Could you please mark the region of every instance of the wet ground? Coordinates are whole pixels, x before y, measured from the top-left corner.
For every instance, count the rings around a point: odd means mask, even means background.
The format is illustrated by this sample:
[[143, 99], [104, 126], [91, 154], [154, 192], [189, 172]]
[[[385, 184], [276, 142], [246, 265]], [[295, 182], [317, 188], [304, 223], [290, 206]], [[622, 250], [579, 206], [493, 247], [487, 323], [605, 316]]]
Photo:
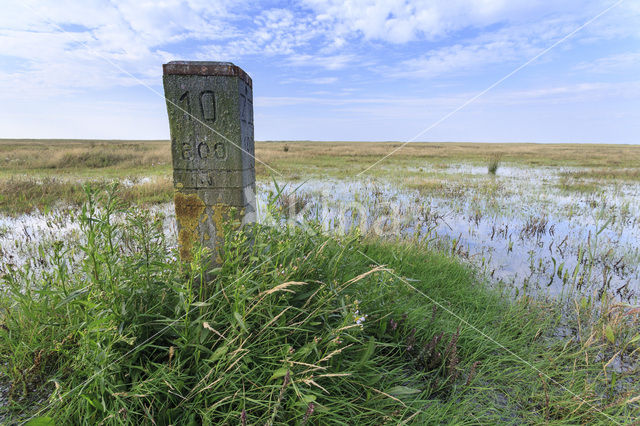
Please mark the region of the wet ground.
[[[587, 192], [573, 191], [564, 174], [578, 169], [552, 168], [500, 167], [496, 176], [488, 175], [486, 167], [455, 163], [444, 169], [426, 168], [412, 171], [412, 180], [380, 181], [371, 180], [343, 181], [329, 179], [284, 183], [286, 196], [280, 203], [297, 226], [309, 219], [320, 219], [327, 231], [340, 233], [357, 225], [362, 233], [391, 238], [414, 238], [422, 244], [451, 252], [474, 265], [491, 280], [509, 285], [516, 294], [526, 293], [558, 297], [579, 294], [600, 296], [604, 291], [621, 300], [635, 301], [640, 287], [640, 183], [587, 182], [597, 187], [596, 191]], [[14, 217], [0, 216], [0, 272], [11, 265], [18, 267], [27, 263], [37, 268], [40, 250], [58, 240], [73, 240], [80, 238], [75, 209], [61, 209], [45, 215], [39, 213]], [[259, 183], [257, 189], [260, 221], [268, 221], [265, 208], [268, 198], [276, 192], [273, 184]], [[172, 204], [152, 207], [165, 215], [165, 230], [170, 242], [175, 243], [175, 227]], [[424, 173], [426, 181], [442, 185], [428, 191], [420, 189], [420, 173]], [[123, 180], [125, 185], [135, 185], [138, 181]]]
[[[500, 167], [496, 176], [488, 175], [486, 167], [457, 164], [441, 168], [426, 165], [423, 169], [408, 170], [410, 177], [398, 172], [398, 178], [384, 181], [365, 179], [351, 181], [327, 179], [278, 183], [286, 188], [276, 204], [289, 218], [288, 222], [278, 221], [277, 226], [303, 226], [309, 220], [320, 220], [326, 232], [343, 233], [357, 226], [361, 233], [391, 239], [412, 239], [422, 245], [452, 253], [472, 265], [493, 284], [506, 286], [516, 297], [524, 293], [559, 301], [569, 309], [574, 300], [583, 296], [597, 301], [605, 295], [637, 306], [640, 293], [640, 183], [568, 179], [566, 174], [583, 169], [553, 168]], [[50, 249], [56, 241], [74, 242], [81, 240], [76, 208], [58, 208], [46, 214], [36, 213], [14, 217], [0, 215], [0, 274], [11, 268], [29, 267], [36, 270], [46, 267], [41, 252]], [[275, 185], [259, 181], [257, 188], [259, 221], [275, 224], [268, 214], [267, 206], [276, 193]], [[164, 217], [164, 228], [169, 244], [175, 247], [177, 239], [173, 204], [165, 204], [150, 208]], [[607, 353], [602, 360], [612, 358], [608, 367], [619, 373], [633, 371], [636, 366], [632, 360], [624, 361]], [[570, 321], [553, 332], [549, 338], [571, 339], [579, 336]], [[0, 407], [4, 406], [8, 388], [0, 381]], [[144, 183], [144, 179], [123, 179], [123, 185], [128, 186]]]
[[[354, 182], [324, 180], [290, 184], [287, 189], [295, 190], [297, 207], [291, 211], [299, 222], [304, 215], [322, 218], [326, 228], [337, 232], [356, 225], [364, 232], [387, 237], [416, 238], [424, 244], [451, 251], [476, 266], [491, 279], [511, 286], [517, 294], [523, 292], [558, 297], [580, 294], [601, 296], [605, 291], [621, 300], [634, 301], [640, 288], [640, 185], [636, 183], [621, 184], [600, 182], [598, 192], [584, 193], [565, 189], [561, 183], [568, 169], [502, 167], [496, 176], [488, 176], [486, 168], [458, 165], [441, 172], [457, 175], [458, 183], [427, 193], [392, 182], [381, 183], [365, 180]], [[262, 203], [273, 186], [262, 186], [259, 192]]]

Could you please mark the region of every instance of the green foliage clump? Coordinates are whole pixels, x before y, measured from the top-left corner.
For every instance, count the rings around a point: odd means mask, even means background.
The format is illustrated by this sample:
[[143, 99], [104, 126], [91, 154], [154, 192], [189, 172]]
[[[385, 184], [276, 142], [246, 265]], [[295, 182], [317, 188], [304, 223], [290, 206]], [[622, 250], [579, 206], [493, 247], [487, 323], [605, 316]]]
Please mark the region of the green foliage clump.
[[501, 162], [502, 156], [501, 154], [494, 154], [490, 158], [489, 157], [487, 169], [488, 167], [488, 173], [492, 175], [496, 175], [496, 174]]
[[[175, 258], [177, 252], [167, 247], [160, 221], [141, 210], [126, 210], [113, 192], [87, 190], [88, 199], [78, 219], [84, 238], [81, 247], [69, 247], [63, 242], [56, 243], [42, 260], [46, 266], [41, 274], [28, 266], [3, 277], [7, 295], [2, 318], [4, 326], [2, 359], [11, 382], [10, 396], [14, 409], [29, 406], [37, 396], [48, 398], [40, 410], [58, 421], [87, 424], [144, 422], [209, 424], [242, 421], [267, 423], [289, 419], [323, 421], [350, 419], [373, 422], [381, 413], [396, 413], [399, 419], [418, 411], [424, 400], [420, 390], [401, 386], [410, 364], [403, 348], [406, 325], [387, 328], [395, 313], [381, 309], [395, 281], [384, 268], [369, 268], [366, 258], [352, 264], [355, 239], [337, 242], [322, 236], [310, 236], [299, 231], [287, 235], [276, 229], [257, 226], [242, 233], [228, 232], [222, 268], [208, 269], [208, 252], [197, 249], [193, 261], [185, 265]], [[447, 387], [446, 372], [422, 371], [413, 380], [427, 374], [442, 376], [441, 388]], [[360, 300], [364, 288], [375, 288], [366, 301]], [[407, 401], [386, 394], [391, 391]], [[71, 260], [78, 249], [79, 261]]]
[[[565, 388], [549, 392], [547, 383], [519, 360], [549, 366], [536, 341], [545, 322], [541, 311], [526, 303], [510, 304], [498, 294], [479, 286], [472, 272], [453, 258], [411, 246], [369, 241], [354, 233], [337, 239], [323, 234], [317, 223], [301, 228], [256, 225], [241, 232], [231, 232], [236, 224], [228, 223], [221, 267], [212, 268], [208, 251], [195, 248], [191, 263], [178, 261], [176, 248], [167, 245], [160, 218], [142, 210], [126, 209], [114, 190], [98, 191], [86, 187], [87, 200], [77, 218], [83, 240], [79, 246], [60, 241], [41, 253], [37, 269], [31, 263], [4, 276], [0, 285], [0, 380], [7, 379], [9, 404], [3, 410], [15, 423], [35, 419], [63, 424], [272, 424], [489, 423], [501, 421], [536, 422], [569, 415], [577, 422], [602, 418]], [[569, 387], [584, 383], [584, 376], [573, 374]]]

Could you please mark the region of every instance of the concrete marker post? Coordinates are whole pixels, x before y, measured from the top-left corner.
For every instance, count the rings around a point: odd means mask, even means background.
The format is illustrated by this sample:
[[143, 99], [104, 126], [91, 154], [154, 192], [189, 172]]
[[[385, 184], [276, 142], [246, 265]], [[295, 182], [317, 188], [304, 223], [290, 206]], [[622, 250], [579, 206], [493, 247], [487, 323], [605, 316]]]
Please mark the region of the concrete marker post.
[[163, 65], [163, 81], [170, 128], [173, 169], [174, 197], [180, 255], [183, 261], [190, 261], [193, 247], [197, 242], [212, 250], [214, 263], [221, 264], [220, 251], [224, 242], [223, 225], [234, 208], [242, 224], [256, 222], [254, 136], [252, 80], [242, 69], [229, 62], [174, 61]]

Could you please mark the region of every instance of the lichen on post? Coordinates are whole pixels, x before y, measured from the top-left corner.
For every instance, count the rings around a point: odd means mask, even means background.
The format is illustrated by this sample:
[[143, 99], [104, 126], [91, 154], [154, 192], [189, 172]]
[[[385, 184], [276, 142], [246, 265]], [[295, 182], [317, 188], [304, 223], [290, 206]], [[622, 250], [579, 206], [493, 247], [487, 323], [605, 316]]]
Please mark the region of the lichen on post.
[[163, 65], [163, 81], [170, 127], [176, 214], [180, 255], [183, 260], [190, 261], [193, 247], [198, 243], [211, 249], [216, 263], [221, 263], [220, 252], [224, 241], [223, 224], [234, 210], [242, 225], [256, 220], [255, 194], [254, 128], [253, 124], [252, 79], [239, 67], [227, 62], [197, 62], [175, 61]]

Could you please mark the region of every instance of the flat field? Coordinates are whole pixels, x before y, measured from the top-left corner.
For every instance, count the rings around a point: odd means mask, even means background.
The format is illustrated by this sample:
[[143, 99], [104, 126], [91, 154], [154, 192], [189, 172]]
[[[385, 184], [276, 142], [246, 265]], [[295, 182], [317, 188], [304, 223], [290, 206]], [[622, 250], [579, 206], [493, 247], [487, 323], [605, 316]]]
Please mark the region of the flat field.
[[[442, 178], [454, 183], [464, 177], [464, 173], [451, 173], [451, 168], [463, 164], [483, 167], [493, 161], [520, 167], [566, 169], [559, 184], [568, 190], [587, 192], [596, 190], [598, 183], [632, 182], [640, 180], [640, 145], [520, 144], [418, 143], [324, 142], [295, 141], [291, 142], [256, 142], [256, 171], [258, 180], [269, 181], [273, 178], [283, 181], [332, 178], [343, 180], [357, 180], [363, 177], [380, 178], [423, 190], [440, 190]], [[0, 211], [11, 214], [47, 209], [57, 202], [76, 205], [83, 199], [79, 184], [89, 179], [97, 183], [115, 180], [139, 183], [140, 187], [130, 189], [125, 198], [143, 203], [157, 203], [170, 201], [172, 197], [170, 143], [165, 141], [58, 140], [0, 139]]]
[[[398, 422], [521, 423], [623, 423], [640, 416], [638, 377], [640, 344], [640, 145], [413, 143], [401, 147], [401, 143], [272, 141], [256, 143], [257, 196], [260, 223], [271, 226], [274, 239], [293, 254], [262, 274], [276, 277], [273, 286], [282, 280], [344, 282], [367, 273], [366, 266], [387, 266], [394, 272], [381, 281], [371, 281], [374, 290], [335, 301], [357, 317], [369, 308], [372, 322], [392, 319], [381, 328], [396, 327], [403, 308], [413, 310], [398, 342], [379, 330], [369, 336], [350, 337], [355, 345], [376, 341], [373, 347], [414, 360], [424, 369], [432, 363], [441, 375], [409, 379], [366, 393], [386, 397]], [[157, 254], [160, 264], [172, 262], [165, 252], [176, 245], [169, 141], [0, 140], [0, 271], [20, 291], [20, 279], [33, 282], [62, 273], [51, 282], [64, 282], [72, 265], [89, 265], [88, 226], [85, 183], [106, 194], [113, 183], [119, 184], [118, 198], [129, 211], [150, 214], [167, 244]], [[15, 404], [29, 404], [15, 393], [16, 382], [26, 389], [50, 377], [50, 370], [31, 371], [31, 357], [51, 349], [34, 333], [21, 341], [5, 340], [13, 355], [3, 353], [4, 375], [13, 379], [10, 392], [4, 392], [0, 381], [0, 407], [4, 395]], [[341, 404], [307, 382], [297, 383], [314, 390], [304, 396], [299, 421], [312, 403]], [[403, 306], [390, 308], [384, 300], [394, 294], [394, 285], [402, 286]], [[70, 247], [68, 265], [50, 272], [63, 245]], [[243, 414], [236, 405], [210, 418], [224, 422]], [[105, 419], [86, 403], [72, 398], [74, 407], [97, 420]], [[238, 270], [223, 272], [220, 279], [237, 279], [249, 286], [262, 282], [257, 278], [245, 281]], [[341, 243], [363, 253], [375, 253], [376, 261], [347, 256]], [[13, 299], [7, 293], [0, 308], [8, 322]], [[128, 394], [144, 394], [150, 379], [139, 378], [141, 389], [127, 388]], [[423, 334], [421, 351], [412, 350], [415, 330]], [[360, 410], [369, 422], [367, 403], [356, 408], [340, 404], [340, 410]], [[74, 415], [56, 402], [56, 413], [69, 421]], [[249, 264], [272, 261], [261, 253], [249, 256]], [[309, 238], [308, 227], [324, 235], [317, 246]], [[304, 276], [295, 271], [311, 257], [315, 258]], [[257, 386], [254, 401], [275, 391]], [[10, 317], [17, 327], [38, 329], [33, 324]], [[104, 412], [116, 416], [119, 401]], [[233, 381], [230, 388], [244, 389], [244, 381]], [[440, 316], [446, 325], [430, 326]], [[506, 314], [512, 326], [501, 323], [501, 316]], [[126, 280], [130, 280], [128, 265], [122, 266]], [[63, 286], [64, 300], [73, 292]], [[374, 291], [384, 281], [385, 293]], [[492, 300], [492, 306], [479, 304], [479, 300]], [[371, 365], [355, 361], [353, 368]], [[386, 362], [401, 370], [391, 357]], [[222, 386], [218, 397], [228, 398]], [[395, 310], [389, 319], [384, 309]], [[468, 410], [476, 417], [460, 416]], [[362, 297], [377, 301], [367, 305]], [[442, 352], [435, 351], [441, 338]], [[77, 292], [85, 284], [79, 278]], [[79, 320], [74, 315], [67, 326]], [[24, 306], [38, 306], [31, 300]]]
[[[504, 162], [525, 166], [568, 166], [593, 168], [595, 173], [611, 169], [637, 168], [640, 163], [640, 145], [550, 144], [532, 144], [514, 143], [504, 144], [454, 143], [414, 143], [403, 145], [397, 142], [380, 143], [358, 142], [263, 141], [256, 143], [256, 165], [259, 175], [268, 175], [271, 168], [287, 177], [312, 174], [320, 176], [348, 176], [359, 173], [378, 160], [393, 152], [379, 167], [371, 169], [369, 175], [384, 174], [386, 170], [402, 167], [419, 167], [429, 164], [437, 166], [463, 162], [483, 164], [493, 157], [499, 156]], [[0, 166], [4, 176], [33, 172], [41, 175], [114, 176], [169, 174], [171, 163], [169, 141], [56, 140], [0, 139]], [[621, 178], [640, 178], [637, 174], [626, 175], [623, 171]]]
[[[597, 289], [599, 298], [608, 291], [629, 302], [640, 290], [640, 145], [417, 143], [403, 145], [399, 143], [274, 141], [255, 143], [259, 203], [264, 206], [270, 194], [277, 192], [274, 185], [284, 188], [278, 201], [291, 217], [322, 220], [332, 231], [344, 232], [355, 226], [376, 237], [422, 240], [439, 249], [449, 251], [475, 265], [492, 280], [510, 286], [516, 294], [587, 294]], [[171, 213], [172, 190], [170, 141], [26, 140], [0, 140], [0, 210], [6, 217], [0, 224], [0, 235], [5, 237], [4, 249], [14, 236], [16, 218], [25, 213], [39, 214], [79, 207], [86, 197], [81, 185], [87, 182], [104, 189], [112, 182], [120, 182], [120, 197], [130, 205], [153, 206]], [[19, 220], [34, 221], [33, 214]]]

